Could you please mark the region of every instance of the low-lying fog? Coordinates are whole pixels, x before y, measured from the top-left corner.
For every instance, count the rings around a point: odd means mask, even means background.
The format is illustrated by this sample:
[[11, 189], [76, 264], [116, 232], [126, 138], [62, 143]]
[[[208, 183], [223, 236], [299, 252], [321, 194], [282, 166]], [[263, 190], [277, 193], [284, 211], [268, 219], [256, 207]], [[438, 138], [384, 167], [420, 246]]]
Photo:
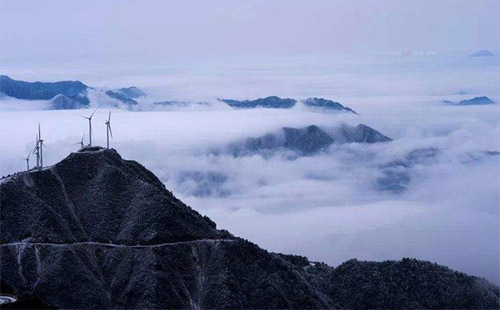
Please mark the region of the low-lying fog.
[[[241, 73], [232, 81], [231, 74], [206, 77], [206, 84], [200, 78], [191, 84], [188, 77], [176, 81], [175, 73], [164, 78], [179, 86], [160, 86], [158, 75], [151, 79], [133, 75], [121, 78], [129, 84], [116, 85], [107, 81], [112, 77], [100, 77], [86, 83], [92, 86], [127, 86], [131, 84], [144, 88], [155, 96], [167, 99], [210, 101], [210, 106], [151, 112], [112, 111], [113, 146], [124, 158], [137, 160], [155, 173], [175, 195], [201, 213], [213, 219], [218, 225], [271, 251], [304, 255], [315, 261], [323, 261], [334, 266], [348, 259], [379, 260], [413, 257], [434, 262], [499, 283], [499, 255], [500, 155], [500, 105], [456, 107], [442, 104], [442, 100], [456, 100], [485, 94], [500, 103], [498, 64], [462, 65], [454, 74], [451, 65], [442, 70], [431, 62], [424, 71], [405, 58], [400, 67], [394, 66], [378, 75], [365, 72], [354, 74], [310, 70], [279, 74], [279, 67], [267, 75], [261, 70], [249, 71], [244, 80]], [[2, 99], [0, 103], [0, 176], [23, 170], [26, 162], [22, 161], [34, 144], [37, 125], [40, 121], [46, 146], [44, 153], [46, 163], [54, 164], [75, 150], [84, 131], [88, 140], [88, 122], [77, 115], [89, 115], [93, 110], [42, 111], [33, 109], [35, 104]], [[370, 144], [333, 144], [319, 153], [309, 156], [292, 156], [288, 150], [278, 150], [269, 156], [258, 154], [236, 157], [223, 150], [231, 143], [280, 131], [282, 127], [303, 127], [314, 124], [330, 133], [342, 122], [353, 125], [363, 123], [394, 139], [390, 142]], [[361, 114], [311, 112], [300, 105], [290, 110], [274, 109], [234, 110], [214, 100], [215, 96], [249, 99], [268, 95], [278, 95], [300, 99], [309, 96], [322, 96], [342, 103]], [[105, 145], [105, 120], [109, 110], [99, 108], [94, 117], [94, 144]], [[407, 190], [398, 191], [384, 190], [378, 185], [386, 178], [397, 178]], [[209, 87], [217, 83], [217, 95]]]

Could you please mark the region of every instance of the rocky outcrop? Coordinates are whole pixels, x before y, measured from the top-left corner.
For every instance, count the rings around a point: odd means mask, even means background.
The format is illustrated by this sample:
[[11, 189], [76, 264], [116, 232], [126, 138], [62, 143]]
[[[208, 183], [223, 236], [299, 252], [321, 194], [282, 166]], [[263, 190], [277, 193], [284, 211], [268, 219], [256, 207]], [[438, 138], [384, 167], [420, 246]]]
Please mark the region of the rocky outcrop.
[[278, 308], [302, 309], [309, 308], [498, 308], [498, 288], [484, 280], [462, 274], [434, 264], [415, 261], [373, 263], [350, 261], [336, 268], [319, 263], [313, 264], [304, 257], [270, 253], [247, 241], [217, 229], [215, 223], [188, 207], [167, 190], [159, 179], [137, 162], [124, 160], [116, 151], [94, 147], [82, 149], [55, 165], [42, 170], [20, 173], [0, 181], [0, 217], [2, 224], [0, 252], [1, 293], [15, 295], [18, 301], [1, 307], [6, 308], [148, 308], [233, 308], [257, 309]]

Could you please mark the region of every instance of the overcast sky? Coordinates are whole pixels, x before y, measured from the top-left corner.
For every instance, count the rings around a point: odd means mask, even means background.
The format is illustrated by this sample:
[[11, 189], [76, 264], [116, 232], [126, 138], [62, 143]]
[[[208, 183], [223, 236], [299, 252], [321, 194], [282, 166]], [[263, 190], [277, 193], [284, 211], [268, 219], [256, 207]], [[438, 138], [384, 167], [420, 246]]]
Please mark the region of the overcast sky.
[[137, 61], [169, 56], [241, 55], [264, 54], [330, 53], [337, 52], [409, 50], [418, 51], [473, 51], [481, 49], [499, 50], [500, 0], [465, 1], [461, 0], [377, 0], [373, 1], [347, 0], [318, 0], [308, 1], [286, 0], [224, 1], [220, 0], [210, 1], [189, 0], [185, 1], [46, 1], [0, 0], [0, 60], [3, 64], [20, 61], [41, 62], [53, 60], [70, 60], [76, 57], [100, 60], [122, 57]]

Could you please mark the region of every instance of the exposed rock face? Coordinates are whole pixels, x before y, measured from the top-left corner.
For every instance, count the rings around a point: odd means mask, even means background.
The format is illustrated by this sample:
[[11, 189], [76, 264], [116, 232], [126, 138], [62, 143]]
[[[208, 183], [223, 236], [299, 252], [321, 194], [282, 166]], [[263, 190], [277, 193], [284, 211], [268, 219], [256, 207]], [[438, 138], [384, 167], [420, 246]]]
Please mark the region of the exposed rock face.
[[320, 263], [313, 266], [303, 257], [269, 253], [255, 245], [216, 228], [215, 223], [190, 208], [174, 197], [154, 175], [136, 162], [124, 160], [115, 151], [98, 148], [85, 148], [53, 166], [40, 171], [18, 174], [0, 182], [0, 212], [2, 227], [0, 252], [1, 292], [14, 294], [20, 301], [4, 307], [81, 308], [279, 308], [427, 308], [499, 308], [498, 288], [484, 280], [462, 274], [433, 264], [409, 260], [398, 262], [371, 263], [350, 261], [335, 269]]
[[35, 100], [47, 100], [51, 99], [57, 95], [61, 94], [73, 99], [75, 99], [87, 90], [88, 86], [79, 81], [64, 81], [49, 83], [51, 82], [28, 82], [11, 79], [10, 77], [2, 75], [0, 78], [0, 92], [5, 94], [8, 96], [20, 99]]
[[357, 114], [355, 111], [347, 107], [346, 107], [339, 103], [334, 101], [322, 98], [318, 98], [314, 97], [315, 98], [309, 98], [303, 101], [304, 105], [308, 106], [309, 107], [321, 109], [326, 110], [331, 110], [347, 112]]
[[291, 108], [296, 104], [296, 100], [288, 98], [282, 98], [275, 96], [268, 96], [270, 97], [255, 99], [257, 100], [246, 100], [242, 101], [230, 99], [218, 99], [232, 107], [241, 108], [254, 108], [258, 107], [267, 108], [274, 108], [287, 109]]

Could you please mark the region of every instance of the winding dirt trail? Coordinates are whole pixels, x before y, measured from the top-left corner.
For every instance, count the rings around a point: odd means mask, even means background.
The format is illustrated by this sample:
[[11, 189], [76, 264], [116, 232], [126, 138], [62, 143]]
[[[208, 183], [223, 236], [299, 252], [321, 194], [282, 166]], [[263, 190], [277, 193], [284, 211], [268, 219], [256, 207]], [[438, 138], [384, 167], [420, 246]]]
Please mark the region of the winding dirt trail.
[[53, 246], [57, 247], [70, 246], [89, 245], [110, 247], [129, 248], [141, 248], [158, 247], [179, 245], [186, 244], [200, 243], [207, 242], [211, 243], [222, 242], [234, 242], [236, 239], [201, 239], [197, 240], [186, 241], [166, 243], [147, 245], [129, 245], [119, 244], [105, 243], [89, 241], [84, 242], [64, 243], [48, 243], [26, 242], [16, 242], [10, 243], [0, 244], [0, 247], [17, 246]]

